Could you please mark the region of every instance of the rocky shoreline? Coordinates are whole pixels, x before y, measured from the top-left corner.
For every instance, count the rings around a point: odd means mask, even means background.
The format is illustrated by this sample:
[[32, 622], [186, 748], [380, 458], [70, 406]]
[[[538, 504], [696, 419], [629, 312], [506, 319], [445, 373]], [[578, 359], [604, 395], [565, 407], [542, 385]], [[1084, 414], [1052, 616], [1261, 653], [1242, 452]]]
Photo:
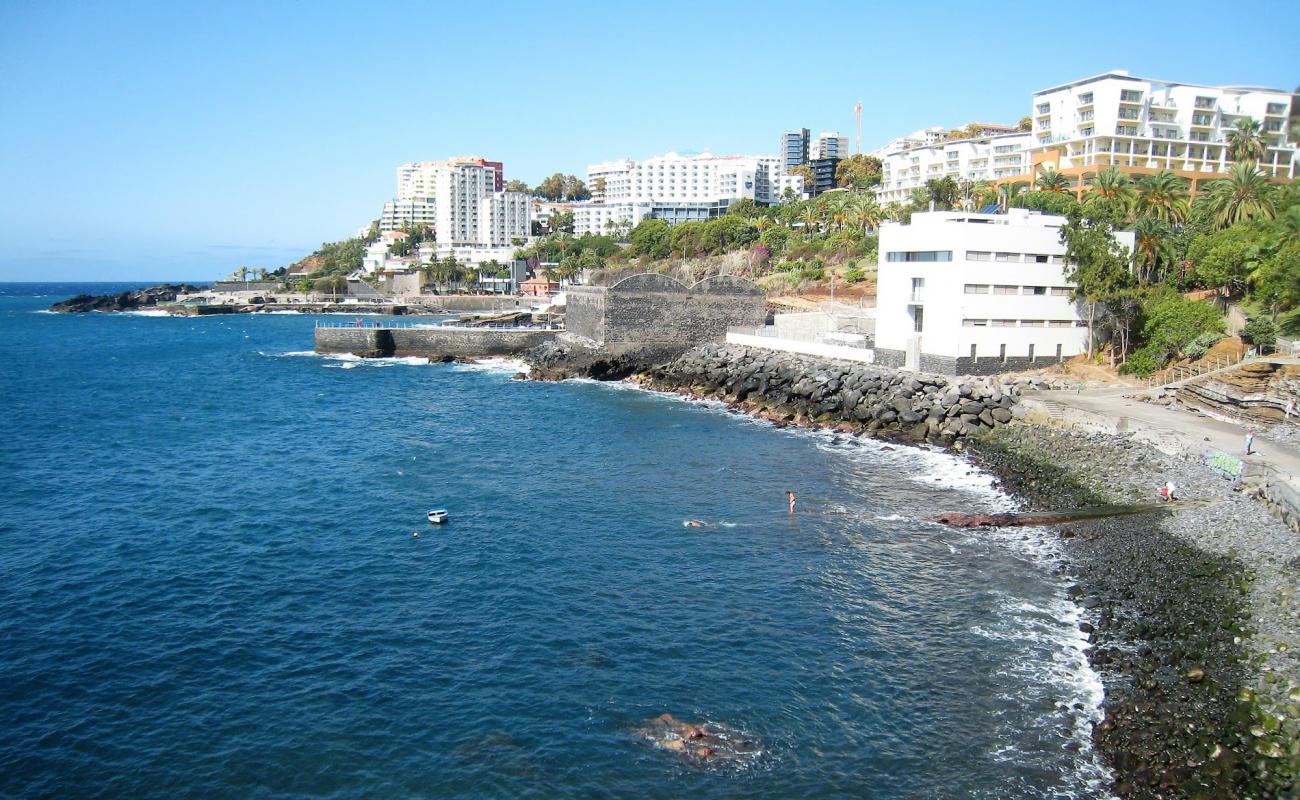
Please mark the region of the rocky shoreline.
[[[1300, 789], [1300, 618], [1297, 539], [1287, 527], [1192, 456], [1169, 456], [1126, 436], [1085, 435], [1020, 423], [1019, 396], [1026, 383], [920, 375], [725, 345], [708, 345], [655, 367], [643, 367], [631, 379], [645, 388], [716, 400], [779, 426], [826, 427], [858, 435], [940, 443], [969, 454], [973, 462], [998, 476], [1006, 490], [1037, 511], [1066, 511], [1085, 506], [1152, 502], [1157, 485], [1175, 479], [1184, 498], [1199, 500], [1167, 515], [1119, 516], [1057, 525], [1067, 556], [1057, 568], [1074, 581], [1070, 596], [1085, 609], [1090, 661], [1105, 683], [1104, 720], [1094, 728], [1094, 744], [1114, 773], [1116, 794], [1133, 798], [1296, 797]], [[556, 357], [536, 378], [557, 379], [575, 374]], [[617, 378], [635, 367], [630, 360], [595, 370]]]
[[179, 294], [187, 294], [201, 291], [203, 287], [199, 287], [188, 284], [164, 284], [156, 286], [115, 294], [95, 296], [83, 294], [51, 305], [49, 310], [58, 313], [83, 313], [96, 311], [111, 312], [128, 311], [155, 307], [159, 304], [174, 302]]

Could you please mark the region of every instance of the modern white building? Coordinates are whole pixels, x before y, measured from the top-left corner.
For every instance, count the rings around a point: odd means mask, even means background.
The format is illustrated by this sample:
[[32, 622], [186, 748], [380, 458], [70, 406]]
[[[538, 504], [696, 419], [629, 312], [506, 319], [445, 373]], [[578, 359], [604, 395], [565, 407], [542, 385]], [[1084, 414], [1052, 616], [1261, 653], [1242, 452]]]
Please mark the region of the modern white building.
[[825, 159], [829, 158], [844, 159], [850, 155], [847, 137], [842, 136], [837, 132], [821, 132], [813, 143], [811, 149], [811, 159]]
[[526, 220], [521, 233], [512, 213], [506, 213], [507, 209], [515, 209], [518, 201], [513, 199], [497, 203], [492, 207], [501, 212], [491, 226], [484, 228], [480, 205], [484, 197], [501, 193], [503, 182], [502, 165], [476, 156], [467, 156], [438, 161], [409, 162], [398, 166], [396, 170], [397, 197], [384, 206], [380, 219], [380, 230], [389, 231], [408, 227], [435, 226], [440, 238], [451, 237], [454, 242], [494, 242], [500, 227], [494, 223], [504, 221], [509, 237], [526, 236], [530, 233]]
[[1249, 118], [1261, 123], [1268, 150], [1258, 166], [1268, 175], [1280, 178], [1296, 178], [1296, 143], [1288, 141], [1287, 120], [1298, 100], [1291, 93], [1275, 89], [1243, 86], [1209, 86], [1136, 78], [1121, 69], [1034, 92], [1032, 101], [1035, 167], [1051, 166], [1074, 179], [1084, 178], [1114, 164], [1125, 172], [1146, 173], [1167, 169], [1191, 180], [1194, 192], [1200, 180], [1221, 177], [1231, 164], [1226, 138], [1238, 120]]
[[897, 151], [936, 143], [942, 141], [947, 131], [944, 126], [933, 126], [928, 128], [915, 131], [907, 135], [896, 138], [869, 153], [873, 157], [883, 159], [886, 154]]
[[[1046, 366], [1087, 351], [1087, 327], [1071, 297], [1060, 231], [1066, 219], [1013, 208], [1005, 215], [952, 212], [915, 213], [910, 224], [885, 223], [880, 230], [875, 361], [881, 365], [948, 374], [984, 374]], [[1133, 233], [1116, 233], [1117, 243], [1132, 250]]]
[[1031, 133], [1007, 133], [949, 141], [937, 140], [929, 144], [909, 145], [882, 155], [881, 182], [876, 191], [877, 200], [883, 204], [895, 201], [906, 204], [914, 189], [924, 187], [927, 180], [949, 176], [958, 180], [991, 182], [1015, 176], [1026, 175], [1030, 172], [1030, 150], [1035, 142]]
[[635, 224], [646, 216], [665, 219], [672, 224], [718, 216], [735, 200], [749, 198], [761, 205], [779, 204], [786, 187], [801, 195], [804, 190], [802, 177], [784, 174], [779, 156], [717, 156], [710, 154], [686, 155], [671, 153], [640, 161], [626, 159], [589, 165], [587, 185], [594, 191], [591, 201], [574, 204], [575, 234], [606, 233], [608, 220]]
[[385, 203], [380, 218], [380, 231], [393, 231], [408, 228], [417, 229], [426, 226], [436, 226], [436, 207], [432, 197], [425, 199], [396, 199]]

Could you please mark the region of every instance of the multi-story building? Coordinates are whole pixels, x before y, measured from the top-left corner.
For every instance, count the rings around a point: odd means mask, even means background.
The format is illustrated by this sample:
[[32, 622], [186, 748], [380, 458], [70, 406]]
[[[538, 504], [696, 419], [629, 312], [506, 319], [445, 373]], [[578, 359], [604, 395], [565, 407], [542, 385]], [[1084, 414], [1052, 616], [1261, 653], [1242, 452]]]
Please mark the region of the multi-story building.
[[385, 203], [380, 217], [380, 231], [392, 231], [406, 229], [417, 229], [436, 225], [436, 208], [432, 197], [426, 198], [398, 199]]
[[479, 228], [477, 243], [485, 246], [498, 247], [518, 244], [530, 236], [531, 199], [527, 193], [515, 192], [494, 191], [481, 196], [479, 211]]
[[837, 132], [821, 132], [812, 147], [809, 160], [830, 159], [843, 159], [850, 156], [847, 137], [842, 136]]
[[608, 232], [609, 222], [634, 225], [648, 215], [674, 223], [722, 215], [731, 202], [747, 197], [762, 206], [780, 202], [788, 188], [797, 195], [804, 191], [802, 177], [784, 174], [779, 157], [765, 156], [715, 156], [711, 154], [685, 155], [670, 153], [641, 161], [627, 159], [589, 165], [587, 185], [594, 187], [592, 201], [573, 204], [576, 234]]
[[1135, 175], [1168, 169], [1190, 180], [1192, 192], [1200, 189], [1200, 181], [1221, 177], [1233, 162], [1227, 146], [1228, 135], [1238, 121], [1249, 118], [1261, 123], [1267, 151], [1259, 163], [1260, 169], [1273, 178], [1297, 177], [1295, 142], [1288, 141], [1287, 120], [1298, 100], [1290, 93], [1275, 89], [1239, 86], [1207, 86], [1136, 78], [1121, 69], [1034, 92], [1032, 101], [1034, 171], [1050, 166], [1074, 180], [1080, 191], [1093, 174], [1112, 165]]
[[[948, 374], [980, 374], [1030, 368], [1058, 362], [1087, 350], [1087, 329], [1071, 294], [1060, 231], [1066, 219], [1013, 208], [1005, 215], [952, 212], [915, 213], [910, 224], [885, 223], [880, 230], [875, 361], [881, 365]], [[1116, 233], [1119, 244], [1132, 249], [1133, 233]]]
[[882, 204], [893, 202], [907, 203], [914, 189], [923, 188], [928, 180], [950, 176], [960, 181], [996, 181], [1014, 176], [1026, 177], [1030, 168], [1029, 153], [1035, 139], [1028, 133], [1008, 133], [1004, 134], [907, 146], [881, 155], [881, 183], [877, 190], [877, 199]]
[[842, 159], [838, 157], [813, 158], [807, 163], [813, 175], [813, 185], [808, 193], [814, 197], [837, 187], [836, 170]]
[[942, 141], [948, 129], [941, 126], [934, 126], [929, 128], [919, 130], [907, 135], [896, 138], [879, 148], [870, 152], [869, 155], [883, 160], [888, 153], [927, 145]]
[[[474, 185], [481, 185], [484, 192], [501, 192], [504, 185], [503, 163], [490, 161], [476, 156], [467, 156], [438, 161], [421, 161], [404, 163], [396, 168], [397, 197], [386, 205], [380, 219], [381, 230], [395, 230], [407, 226], [436, 225], [438, 221], [439, 187], [464, 184], [463, 178], [470, 174], [475, 175]], [[459, 207], [454, 215], [468, 224], [477, 213], [461, 213]], [[453, 180], [452, 175], [461, 176]]]
[[793, 168], [807, 163], [810, 157], [810, 131], [806, 128], [784, 132], [781, 137], [781, 141], [779, 151], [782, 170], [787, 173]]

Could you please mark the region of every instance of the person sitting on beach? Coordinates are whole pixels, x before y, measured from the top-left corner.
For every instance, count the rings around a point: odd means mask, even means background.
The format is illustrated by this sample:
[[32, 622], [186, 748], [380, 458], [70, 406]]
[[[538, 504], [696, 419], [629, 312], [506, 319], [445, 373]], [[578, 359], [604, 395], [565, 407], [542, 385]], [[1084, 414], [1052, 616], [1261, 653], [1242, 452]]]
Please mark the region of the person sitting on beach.
[[1159, 488], [1158, 493], [1161, 498], [1166, 502], [1173, 502], [1176, 498], [1177, 487], [1173, 480], [1169, 480], [1164, 485]]

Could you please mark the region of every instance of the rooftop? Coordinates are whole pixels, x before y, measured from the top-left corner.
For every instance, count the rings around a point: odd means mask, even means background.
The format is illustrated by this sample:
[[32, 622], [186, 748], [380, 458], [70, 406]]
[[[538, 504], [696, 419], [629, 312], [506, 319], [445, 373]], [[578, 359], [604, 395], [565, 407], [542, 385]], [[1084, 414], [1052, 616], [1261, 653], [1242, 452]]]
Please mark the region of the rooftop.
[[1035, 97], [1041, 95], [1075, 87], [1106, 79], [1112, 79], [1151, 83], [1166, 87], [1186, 87], [1212, 89], [1231, 91], [1249, 91], [1272, 92], [1282, 94], [1292, 94], [1286, 91], [1269, 87], [1224, 85], [1216, 86], [1192, 83], [1165, 81], [1156, 79], [1132, 77], [1127, 70], [1113, 70], [1033, 92]]

